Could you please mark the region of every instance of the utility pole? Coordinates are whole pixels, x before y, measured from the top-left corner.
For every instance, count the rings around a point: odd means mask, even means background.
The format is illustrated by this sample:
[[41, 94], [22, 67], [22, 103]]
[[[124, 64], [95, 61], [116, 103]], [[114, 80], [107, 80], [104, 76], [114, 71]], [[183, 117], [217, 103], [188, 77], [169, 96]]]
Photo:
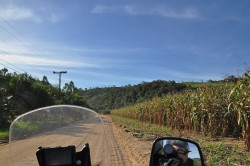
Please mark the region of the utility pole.
[[53, 74], [59, 74], [59, 98], [60, 100], [61, 90], [61, 74], [64, 74], [68, 72], [66, 71], [61, 71], [57, 72], [53, 71]]

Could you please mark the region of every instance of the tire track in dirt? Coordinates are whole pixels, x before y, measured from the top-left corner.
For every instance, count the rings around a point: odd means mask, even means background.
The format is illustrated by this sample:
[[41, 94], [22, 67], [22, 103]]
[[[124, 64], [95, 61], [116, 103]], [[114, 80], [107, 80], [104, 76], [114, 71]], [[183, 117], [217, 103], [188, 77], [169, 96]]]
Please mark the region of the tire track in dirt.
[[127, 151], [130, 159], [131, 159], [131, 165], [136, 166], [142, 166], [149, 165], [150, 155], [152, 143], [152, 141], [144, 141], [133, 136], [133, 134], [129, 132], [126, 132], [120, 127], [116, 124], [114, 124], [114, 130], [117, 130], [119, 133], [120, 140], [122, 140], [124, 145], [125, 145]]
[[[128, 133], [122, 130], [118, 125], [113, 123], [111, 118], [107, 117], [104, 118], [109, 121], [110, 137], [109, 143], [110, 143], [109, 147], [111, 147], [110, 151], [111, 153], [109, 157], [111, 161], [110, 163], [116, 166], [116, 164], [120, 165], [121, 166], [140, 166], [149, 165], [149, 161], [151, 148], [152, 144], [150, 141], [143, 141], [134, 137], [132, 133]], [[118, 162], [113, 162], [114, 159], [118, 160], [116, 161]], [[112, 153], [116, 153], [113, 156]], [[105, 124], [107, 124], [106, 121]], [[118, 157], [119, 159], [116, 158]]]
[[129, 158], [128, 159], [127, 151], [123, 150], [125, 149], [124, 145], [121, 141], [118, 134], [119, 134], [117, 130], [115, 130], [114, 125], [111, 119], [107, 117], [103, 117], [105, 123], [105, 127], [107, 135], [107, 140], [109, 151], [107, 158], [103, 165], [106, 166], [110, 165], [111, 166], [127, 166], [131, 165], [131, 162]]

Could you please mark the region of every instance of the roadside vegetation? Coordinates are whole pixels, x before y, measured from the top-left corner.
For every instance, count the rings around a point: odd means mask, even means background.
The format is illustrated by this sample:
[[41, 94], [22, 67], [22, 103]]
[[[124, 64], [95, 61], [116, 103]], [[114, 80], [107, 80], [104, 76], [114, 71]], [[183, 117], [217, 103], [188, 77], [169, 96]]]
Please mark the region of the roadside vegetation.
[[8, 129], [3, 129], [1, 130], [0, 131], [0, 143], [6, 143], [9, 137], [9, 134]]
[[[241, 78], [231, 82], [225, 81], [225, 83], [221, 85], [211, 86], [200, 86], [192, 90], [173, 94], [169, 94], [162, 97], [156, 97], [151, 100], [145, 101], [134, 105], [111, 111], [111, 115], [132, 119], [136, 121], [143, 122], [153, 125], [163, 126], [174, 131], [178, 131], [177, 136], [189, 137], [189, 132], [196, 133], [196, 138], [200, 138], [197, 141], [201, 143], [208, 165], [233, 165], [237, 164], [242, 165], [250, 165], [250, 101], [250, 79], [249, 75], [250, 71], [248, 70]], [[154, 135], [159, 135], [158, 129], [157, 131]], [[198, 137], [198, 135], [202, 135], [204, 139]], [[206, 139], [211, 137], [211, 142]], [[169, 136], [173, 134], [165, 134]]]
[[244, 145], [244, 140], [237, 138], [230, 138], [220, 137], [214, 138], [202, 135], [202, 134], [190, 131], [184, 131], [180, 132], [180, 131], [165, 127], [136, 120], [119, 116], [113, 115], [111, 114], [110, 116], [115, 123], [121, 127], [125, 132], [130, 132], [135, 137], [145, 141], [152, 141], [158, 137], [165, 136], [170, 136], [186, 138], [193, 140], [199, 143], [205, 158], [205, 165], [225, 165], [229, 166], [236, 165], [250, 165], [250, 152], [245, 150]]
[[224, 86], [207, 86], [192, 90], [179, 93], [165, 95], [164, 97], [157, 97], [147, 101], [134, 105], [111, 111], [112, 114], [154, 124], [161, 126], [164, 126], [181, 131], [186, 130], [190, 130], [201, 133], [205, 136], [218, 137], [238, 137], [242, 136], [245, 141], [246, 149], [250, 150], [250, 78], [247, 72], [245, 73], [240, 81], [234, 84], [224, 84]]

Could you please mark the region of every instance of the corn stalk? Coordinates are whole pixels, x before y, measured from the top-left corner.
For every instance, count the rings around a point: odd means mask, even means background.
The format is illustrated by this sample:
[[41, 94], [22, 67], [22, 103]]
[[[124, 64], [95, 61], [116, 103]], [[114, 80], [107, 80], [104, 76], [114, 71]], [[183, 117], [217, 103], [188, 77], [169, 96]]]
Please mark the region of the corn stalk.
[[238, 115], [238, 124], [240, 124], [242, 128], [242, 133], [245, 143], [247, 150], [250, 150], [250, 78], [248, 74], [249, 73], [245, 73], [241, 81], [239, 81], [235, 87], [232, 90], [229, 96], [229, 100], [231, 101], [228, 107], [228, 111], [236, 111]]
[[238, 137], [243, 131], [243, 136], [246, 141], [246, 146], [250, 146], [250, 122], [249, 118], [250, 114], [249, 108], [250, 96], [249, 77], [246, 73], [244, 77], [238, 84], [236, 84], [233, 88], [231, 84], [225, 84], [222, 86], [216, 87], [210, 86], [198, 89], [194, 91], [187, 91], [183, 93], [171, 94], [158, 98], [160, 97], [131, 106], [111, 111], [112, 114], [154, 124], [174, 129], [178, 129], [181, 133], [184, 130], [193, 130], [193, 131], [214, 137], [221, 136], [233, 136]]

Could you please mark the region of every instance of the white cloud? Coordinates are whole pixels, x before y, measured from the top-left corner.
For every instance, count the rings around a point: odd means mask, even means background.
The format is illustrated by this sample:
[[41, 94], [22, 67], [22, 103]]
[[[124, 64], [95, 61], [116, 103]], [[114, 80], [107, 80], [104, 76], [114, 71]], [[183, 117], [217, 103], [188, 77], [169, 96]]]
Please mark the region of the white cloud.
[[246, 17], [233, 16], [232, 16], [225, 17], [225, 20], [234, 21], [240, 23], [249, 23], [250, 22], [250, 18]]
[[31, 20], [37, 23], [41, 23], [46, 20], [52, 23], [56, 23], [62, 20], [64, 15], [51, 12], [49, 10], [43, 9], [32, 9], [24, 7], [17, 7], [12, 5], [8, 5], [10, 6], [1, 9], [0, 7], [0, 19], [1, 17], [5, 20], [8, 21], [15, 20], [13, 21], [22, 20]]
[[162, 69], [157, 72], [160, 73], [168, 77], [171, 77], [176, 79], [177, 80], [183, 80], [181, 81], [189, 80], [198, 81], [203, 80], [205, 81], [210, 79], [214, 80], [218, 80], [221, 76], [222, 75], [207, 73], [208, 74], [202, 73], [197, 74], [195, 73], [187, 73], [179, 71], [171, 70]]
[[192, 19], [201, 18], [200, 14], [199, 13], [195, 8], [187, 7], [181, 10], [178, 10], [170, 8], [164, 7], [165, 6], [147, 8], [143, 8], [136, 6], [131, 5], [119, 6], [112, 6], [98, 5], [90, 12], [94, 14], [111, 13], [124, 13], [132, 15], [156, 15], [164, 17], [180, 19]]
[[92, 13], [96, 13], [94, 14], [101, 13], [111, 12], [113, 10], [109, 10], [112, 8], [102, 5], [98, 5], [90, 12]]
[[124, 6], [110, 6], [102, 5], [98, 5], [90, 12], [94, 14], [109, 13], [125, 13], [134, 14], [137, 12], [133, 11], [133, 7], [128, 5]]
[[178, 11], [173, 9], [164, 8], [160, 7], [159, 8], [155, 8], [154, 11], [159, 15], [170, 18], [183, 19], [191, 19], [200, 18], [200, 16], [197, 10], [193, 8], [186, 8], [182, 10]]
[[138, 8], [135, 6], [130, 5], [118, 6], [108, 6], [102, 5], [98, 5], [90, 12], [94, 14], [111, 13], [124, 13], [132, 15], [141, 14], [145, 14], [143, 10]]
[[15, 7], [11, 6], [13, 7], [8, 7], [4, 9], [1, 9], [0, 12], [0, 16], [6, 20], [19, 20], [30, 19], [36, 22], [42, 22], [42, 18], [39, 17], [35, 15], [33, 11], [31, 9], [18, 7]]
[[112, 73], [104, 71], [95, 71], [81, 70], [81, 71], [73, 69], [70, 69], [69, 72], [86, 77], [98, 78], [102, 80], [106, 85], [111, 83], [110, 82], [112, 81], [117, 83], [117, 80], [123, 80], [121, 81], [132, 82], [130, 81], [136, 82], [147, 81], [151, 81], [154, 79], [150, 79], [145, 77], [141, 77], [130, 75], [128, 75], [120, 73], [119, 75], [117, 74]]
[[[13, 55], [15, 54], [10, 55], [6, 55], [2, 54], [1, 57], [1, 59], [6, 60], [4, 61], [10, 62], [15, 65], [26, 65], [34, 66], [54, 67], [65, 67], [69, 66], [75, 68], [93, 68], [98, 67], [97, 65], [87, 62], [82, 62], [65, 59], [66, 60], [60, 59], [61, 60], [51, 58], [43, 57], [28, 56], [22, 55]], [[20, 60], [22, 61], [17, 61]], [[17, 60], [14, 60], [15, 59]], [[24, 63], [25, 61], [25, 64]]]
[[138, 47], [134, 48], [126, 48], [120, 47], [122, 48], [116, 47], [112, 48], [89, 48], [85, 47], [81, 48], [73, 47], [63, 46], [65, 47], [57, 46], [52, 44], [50, 45], [53, 45], [53, 48], [49, 48], [58, 51], [66, 52], [64, 51], [73, 52], [79, 52], [88, 54], [95, 53], [123, 53], [140, 52], [146, 52], [150, 51], [150, 48], [142, 48]]
[[131, 15], [139, 14], [139, 10], [136, 9], [136, 7], [128, 5], [126, 6], [124, 6], [123, 9], [126, 13], [133, 14]]
[[[0, 42], [0, 56], [5, 60], [12, 63], [17, 66], [25, 66], [23, 67], [32, 66], [36, 68], [40, 67], [49, 68], [53, 67], [84, 68], [100, 68], [104, 69], [116, 66], [118, 68], [124, 65], [131, 63], [131, 60], [128, 61], [127, 58], [113, 57], [111, 55], [119, 53], [124, 51], [124, 54], [134, 52], [143, 52], [147, 50], [143, 48], [87, 48], [78, 48], [74, 47], [62, 46], [61, 47], [56, 44], [52, 43], [47, 43], [35, 42], [34, 46], [39, 45], [41, 49], [37, 50], [32, 47], [26, 47], [19, 43], [9, 41], [4, 43]], [[112, 54], [108, 57], [102, 57], [103, 53], [108, 54]], [[101, 56], [99, 55], [101, 52]]]

